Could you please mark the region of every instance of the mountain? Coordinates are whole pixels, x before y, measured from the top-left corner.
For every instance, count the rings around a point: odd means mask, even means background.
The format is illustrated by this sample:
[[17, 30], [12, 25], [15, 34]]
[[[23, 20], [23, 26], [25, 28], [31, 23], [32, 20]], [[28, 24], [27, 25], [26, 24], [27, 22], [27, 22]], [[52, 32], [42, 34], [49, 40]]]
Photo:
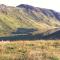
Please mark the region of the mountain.
[[[52, 35], [53, 38], [55, 33], [57, 34], [59, 34], [55, 32], [60, 32], [60, 13], [53, 10], [42, 8], [31, 6], [26, 4], [22, 4], [15, 7], [9, 6], [7, 6], [3, 4], [1, 4], [0, 7], [0, 37], [13, 36], [23, 35], [34, 36], [38, 36], [39, 34], [39, 38], [41, 34], [42, 35], [44, 39], [46, 36], [51, 37], [49, 35], [53, 34]], [[60, 35], [59, 36], [60, 38]]]

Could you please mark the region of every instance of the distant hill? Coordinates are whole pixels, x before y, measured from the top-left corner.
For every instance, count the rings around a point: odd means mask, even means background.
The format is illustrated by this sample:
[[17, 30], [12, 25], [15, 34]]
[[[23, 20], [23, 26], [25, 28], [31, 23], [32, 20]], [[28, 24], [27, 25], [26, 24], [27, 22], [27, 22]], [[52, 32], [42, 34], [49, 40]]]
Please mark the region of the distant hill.
[[[37, 35], [41, 36], [41, 34], [44, 38], [47, 37], [52, 38], [53, 37], [54, 38], [58, 38], [60, 37], [59, 32], [60, 34], [60, 13], [49, 9], [42, 8], [31, 6], [26, 4], [22, 4], [15, 7], [9, 6], [7, 6], [3, 4], [1, 4], [0, 7], [0, 37], [6, 36], [4, 37], [9, 36], [14, 36], [23, 35], [36, 36], [36, 35], [39, 36]], [[57, 37], [54, 36], [57, 34]], [[50, 37], [51, 35], [52, 37]], [[56, 33], [57, 32], [59, 33]], [[59, 34], [59, 37], [58, 36]]]

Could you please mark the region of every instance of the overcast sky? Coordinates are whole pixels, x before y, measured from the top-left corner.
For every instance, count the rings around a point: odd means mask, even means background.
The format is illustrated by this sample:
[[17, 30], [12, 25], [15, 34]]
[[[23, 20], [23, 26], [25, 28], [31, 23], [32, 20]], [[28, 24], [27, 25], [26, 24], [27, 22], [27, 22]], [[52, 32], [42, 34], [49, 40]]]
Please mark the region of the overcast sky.
[[10, 6], [16, 6], [20, 4], [27, 4], [31, 5], [42, 8], [46, 8], [55, 10], [60, 12], [60, 0], [0, 0], [0, 4], [4, 4]]

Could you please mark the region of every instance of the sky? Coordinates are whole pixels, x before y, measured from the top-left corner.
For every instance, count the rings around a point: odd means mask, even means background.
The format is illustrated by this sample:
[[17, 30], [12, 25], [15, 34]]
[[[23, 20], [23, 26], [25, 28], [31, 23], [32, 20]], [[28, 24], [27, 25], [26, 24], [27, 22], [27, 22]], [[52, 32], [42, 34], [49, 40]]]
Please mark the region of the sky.
[[0, 4], [4, 4], [10, 6], [16, 6], [22, 4], [26, 4], [31, 5], [37, 7], [43, 8], [52, 9], [56, 11], [60, 12], [60, 0], [0, 0]]

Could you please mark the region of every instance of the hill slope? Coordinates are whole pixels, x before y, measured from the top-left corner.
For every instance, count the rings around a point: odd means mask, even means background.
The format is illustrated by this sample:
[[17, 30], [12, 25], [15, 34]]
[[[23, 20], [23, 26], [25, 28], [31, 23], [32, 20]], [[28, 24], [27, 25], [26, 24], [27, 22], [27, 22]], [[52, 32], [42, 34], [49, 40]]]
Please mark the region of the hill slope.
[[[2, 4], [1, 6], [0, 4], [0, 36], [10, 36], [21, 35], [21, 32], [24, 32], [23, 35], [27, 34], [31, 34], [34, 35], [40, 33], [38, 34], [43, 34], [43, 36], [49, 35], [50, 34], [55, 33], [55, 32], [60, 30], [60, 13], [56, 12], [55, 11], [43, 8], [34, 7], [29, 5], [23, 4], [20, 5], [16, 7], [7, 6]], [[30, 33], [25, 33], [28, 31]]]

